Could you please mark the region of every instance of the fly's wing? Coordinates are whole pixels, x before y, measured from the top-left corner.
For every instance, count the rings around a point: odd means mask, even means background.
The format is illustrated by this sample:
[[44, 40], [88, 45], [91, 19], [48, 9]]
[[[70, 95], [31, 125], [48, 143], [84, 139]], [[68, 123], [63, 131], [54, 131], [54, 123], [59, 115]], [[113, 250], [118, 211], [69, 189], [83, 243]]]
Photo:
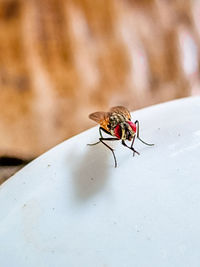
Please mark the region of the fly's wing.
[[115, 113], [124, 115], [128, 120], [131, 120], [131, 116], [129, 111], [126, 107], [120, 106], [115, 106], [117, 107], [112, 107], [110, 110], [111, 113]]
[[91, 113], [89, 116], [90, 119], [95, 121], [96, 122], [100, 124], [104, 119], [105, 121], [108, 116], [108, 113], [106, 112], [93, 112], [95, 113]]
[[93, 120], [99, 124], [101, 124], [99, 125], [107, 131], [110, 132], [109, 128], [107, 127], [109, 123], [109, 119], [110, 113], [108, 112], [93, 112], [95, 113], [91, 113], [89, 116], [90, 119]]

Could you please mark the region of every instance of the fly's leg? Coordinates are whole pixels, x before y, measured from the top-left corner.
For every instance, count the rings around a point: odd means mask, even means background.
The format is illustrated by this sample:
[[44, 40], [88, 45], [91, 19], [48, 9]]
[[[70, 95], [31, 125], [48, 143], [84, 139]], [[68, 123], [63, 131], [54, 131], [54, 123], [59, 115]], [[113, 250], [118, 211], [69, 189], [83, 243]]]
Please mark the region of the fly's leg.
[[133, 151], [133, 155], [134, 157], [135, 153], [139, 155], [141, 154], [133, 148], [133, 144], [135, 139], [135, 135], [134, 137], [131, 145], [131, 147], [130, 147], [126, 144], [124, 140], [122, 140], [122, 145], [123, 145]]
[[117, 166], [117, 162], [116, 157], [114, 151], [114, 149], [112, 148], [103, 141], [111, 141], [120, 140], [117, 138], [101, 138], [100, 136], [99, 140], [101, 141], [98, 141], [102, 143], [112, 152], [114, 159], [115, 165], [115, 169]]
[[137, 137], [140, 141], [146, 145], [151, 146], [155, 145], [153, 144], [151, 144], [147, 143], [140, 138], [139, 133], [139, 121], [137, 120], [136, 119], [135, 123], [137, 126]]
[[99, 129], [100, 137], [98, 142], [91, 144], [87, 144], [89, 145], [91, 145], [89, 146], [95, 145], [101, 142], [102, 143], [112, 152], [114, 159], [115, 165], [115, 169], [117, 166], [117, 162], [116, 157], [114, 151], [114, 149], [113, 149], [103, 141], [116, 141], [120, 139], [116, 138], [112, 137], [114, 138], [104, 138], [101, 131], [103, 131], [109, 134], [111, 134], [105, 130], [104, 129], [100, 127]]
[[131, 145], [131, 150], [133, 150], [133, 156], [134, 156], [136, 152], [139, 156], [140, 154], [140, 153], [136, 151], [133, 147], [133, 146], [135, 139], [136, 135], [134, 135]]
[[[101, 127], [99, 127], [99, 133], [101, 138], [103, 138], [101, 130], [105, 130]], [[101, 142], [99, 137], [99, 141], [91, 144], [86, 144], [92, 146], [100, 143]], [[106, 130], [106, 132], [107, 132], [107, 131]]]
[[133, 146], [135, 139], [136, 135], [134, 135], [131, 145], [131, 148], [133, 148]]
[[98, 141], [98, 142], [90, 144], [86, 144], [90, 146], [96, 145], [100, 143], [100, 141]]

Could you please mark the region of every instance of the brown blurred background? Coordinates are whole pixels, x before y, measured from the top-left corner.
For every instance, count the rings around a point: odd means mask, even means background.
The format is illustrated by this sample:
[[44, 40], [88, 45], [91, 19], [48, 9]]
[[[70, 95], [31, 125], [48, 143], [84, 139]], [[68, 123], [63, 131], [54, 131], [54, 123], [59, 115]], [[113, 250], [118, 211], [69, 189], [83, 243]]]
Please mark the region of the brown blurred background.
[[[5, 161], [11, 157], [28, 160], [39, 155], [60, 142], [94, 125], [88, 118], [88, 113], [99, 110], [105, 110], [114, 105], [124, 105], [133, 110], [149, 105], [191, 95], [200, 94], [199, 83], [199, 54], [200, 32], [200, 1], [188, 0], [75, 0], [0, 0], [0, 104], [1, 108], [0, 117], [0, 163]], [[12, 174], [18, 167], [11, 168], [12, 167], [0, 167], [0, 183]], [[6, 165], [15, 165], [12, 160]]]

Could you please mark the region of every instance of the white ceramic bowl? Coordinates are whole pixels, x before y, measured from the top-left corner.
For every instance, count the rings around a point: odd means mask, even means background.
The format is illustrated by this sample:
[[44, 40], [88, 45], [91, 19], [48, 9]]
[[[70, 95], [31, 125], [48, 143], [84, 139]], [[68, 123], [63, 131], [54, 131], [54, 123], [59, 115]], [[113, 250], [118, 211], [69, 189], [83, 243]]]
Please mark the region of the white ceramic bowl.
[[2, 267], [47, 267], [104, 267], [153, 267], [176, 266], [187, 267], [200, 266], [200, 97], [183, 99], [162, 104], [136, 111], [132, 114], [133, 120], [138, 119], [140, 123], [140, 134], [145, 141], [155, 143], [155, 147], [148, 147], [136, 140], [135, 147], [141, 154], [133, 157], [131, 151], [119, 144], [113, 143], [119, 167], [115, 168], [111, 152], [101, 144], [91, 147], [85, 145], [98, 140], [98, 127], [93, 128], [60, 144], [35, 160], [11, 178], [0, 187], [0, 262]]

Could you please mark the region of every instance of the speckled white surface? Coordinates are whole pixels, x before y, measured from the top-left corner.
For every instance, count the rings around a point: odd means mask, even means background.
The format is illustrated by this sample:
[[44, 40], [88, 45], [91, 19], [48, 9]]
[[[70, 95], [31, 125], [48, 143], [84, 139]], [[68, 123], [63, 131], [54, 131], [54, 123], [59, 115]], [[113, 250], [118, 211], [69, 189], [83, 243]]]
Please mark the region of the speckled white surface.
[[155, 147], [148, 147], [136, 140], [135, 148], [142, 154], [132, 157], [132, 153], [121, 145], [113, 142], [119, 166], [115, 170], [112, 154], [102, 144], [92, 147], [85, 145], [98, 139], [98, 127], [93, 128], [57, 146], [34, 161], [15, 175], [0, 187], [0, 259], [2, 267], [41, 267], [45, 266], [54, 267], [132, 267], [167, 266], [200, 267], [200, 98], [196, 97], [166, 103], [137, 111], [133, 113], [133, 121], [137, 118], [140, 122], [141, 136], [145, 141], [155, 143]]

